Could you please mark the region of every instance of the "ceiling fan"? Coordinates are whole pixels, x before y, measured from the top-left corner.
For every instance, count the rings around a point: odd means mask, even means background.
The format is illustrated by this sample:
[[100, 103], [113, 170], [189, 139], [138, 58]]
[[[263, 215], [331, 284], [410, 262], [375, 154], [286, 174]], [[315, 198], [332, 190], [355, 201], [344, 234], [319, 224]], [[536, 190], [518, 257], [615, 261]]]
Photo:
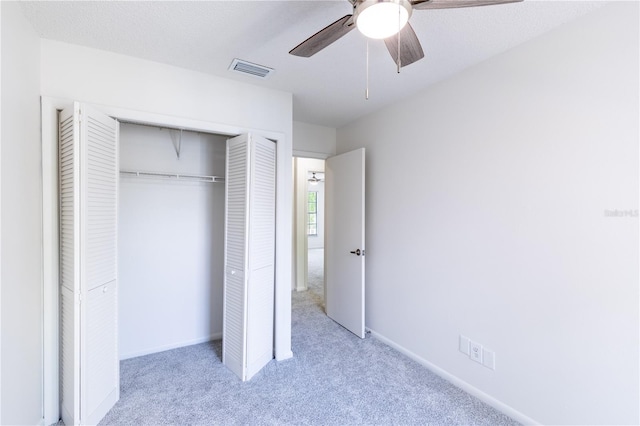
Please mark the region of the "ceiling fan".
[[303, 57], [309, 57], [317, 53], [348, 33], [356, 27], [367, 37], [375, 39], [384, 39], [386, 46], [394, 61], [398, 64], [398, 68], [409, 65], [424, 57], [424, 52], [414, 31], [408, 21], [414, 10], [458, 8], [502, 4], [519, 2], [524, 0], [346, 0], [353, 5], [353, 14], [346, 15], [313, 35], [290, 51], [292, 55]]
[[316, 172], [312, 172], [312, 177], [308, 179], [308, 180], [311, 185], [316, 185], [320, 182], [323, 180], [317, 177], [316, 176]]

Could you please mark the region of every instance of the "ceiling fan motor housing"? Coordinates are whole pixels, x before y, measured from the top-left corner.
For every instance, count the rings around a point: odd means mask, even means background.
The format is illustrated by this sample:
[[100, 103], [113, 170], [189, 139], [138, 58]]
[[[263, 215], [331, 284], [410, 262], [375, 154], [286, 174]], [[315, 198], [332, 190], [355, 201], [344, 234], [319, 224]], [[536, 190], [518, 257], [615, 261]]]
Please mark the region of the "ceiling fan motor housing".
[[365, 0], [356, 4], [353, 16], [354, 21], [361, 33], [370, 38], [379, 39], [385, 39], [398, 33], [407, 23], [412, 14], [413, 8], [409, 0]]

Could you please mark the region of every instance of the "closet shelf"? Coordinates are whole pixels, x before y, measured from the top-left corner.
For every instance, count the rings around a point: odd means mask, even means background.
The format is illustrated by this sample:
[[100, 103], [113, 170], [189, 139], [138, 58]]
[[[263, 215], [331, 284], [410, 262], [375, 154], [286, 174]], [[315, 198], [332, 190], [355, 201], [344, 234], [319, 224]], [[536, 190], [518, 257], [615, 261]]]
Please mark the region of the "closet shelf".
[[178, 180], [197, 182], [204, 182], [215, 183], [224, 182], [224, 177], [199, 175], [183, 174], [178, 174], [158, 172], [124, 170], [120, 170], [120, 175], [130, 177], [156, 178]]

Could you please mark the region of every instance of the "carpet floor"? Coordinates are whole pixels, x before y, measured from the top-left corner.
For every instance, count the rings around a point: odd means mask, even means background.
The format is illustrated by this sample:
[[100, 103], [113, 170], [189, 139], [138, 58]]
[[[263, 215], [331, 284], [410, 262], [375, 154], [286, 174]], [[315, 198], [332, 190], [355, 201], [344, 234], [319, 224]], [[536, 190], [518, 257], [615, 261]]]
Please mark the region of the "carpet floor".
[[374, 338], [360, 339], [329, 319], [322, 310], [323, 289], [320, 248], [310, 255], [310, 289], [304, 292], [293, 292], [292, 331], [293, 359], [280, 362], [272, 361], [250, 381], [243, 383], [221, 363], [221, 340], [172, 350], [123, 361], [121, 365], [121, 398], [100, 424], [105, 425], [191, 425], [234, 424], [267, 425], [271, 424], [314, 425], [516, 425], [514, 421], [437, 376], [422, 366]]

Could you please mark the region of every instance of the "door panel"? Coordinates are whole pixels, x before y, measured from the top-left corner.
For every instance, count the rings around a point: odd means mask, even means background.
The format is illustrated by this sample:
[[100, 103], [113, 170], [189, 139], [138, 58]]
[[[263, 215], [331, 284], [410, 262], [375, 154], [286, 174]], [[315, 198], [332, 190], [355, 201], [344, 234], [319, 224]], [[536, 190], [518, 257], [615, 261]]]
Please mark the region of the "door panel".
[[246, 278], [247, 214], [248, 167], [247, 142], [247, 135], [242, 135], [227, 141], [226, 157], [225, 198], [225, 265], [223, 315], [223, 363], [239, 377], [244, 377], [244, 367], [246, 363], [246, 328], [245, 324], [246, 312]]
[[73, 107], [60, 113], [59, 133], [60, 189], [60, 220], [61, 350], [62, 416], [65, 424], [97, 424], [119, 398], [119, 366], [117, 341], [117, 215], [118, 165], [118, 122], [93, 108], [76, 102]]
[[113, 348], [117, 348], [117, 292], [116, 281], [114, 280], [102, 286], [89, 291], [87, 296], [85, 320], [87, 330], [91, 331], [86, 338], [86, 347], [84, 367], [87, 391], [86, 400], [86, 408], [89, 418], [84, 420], [88, 424], [97, 424], [114, 404], [118, 400], [119, 386], [119, 370], [117, 357], [114, 363]]
[[77, 297], [71, 290], [63, 285], [60, 289], [60, 368], [59, 372], [60, 376], [60, 384], [61, 416], [66, 424], [74, 424], [75, 419], [80, 419], [80, 406], [79, 402], [80, 394], [79, 362], [80, 346], [79, 302], [77, 301]]
[[356, 150], [327, 159], [325, 170], [325, 260], [326, 312], [329, 317], [361, 338], [365, 338], [365, 180], [365, 148]]
[[275, 143], [256, 135], [246, 134], [227, 140], [225, 255], [225, 283], [223, 341], [223, 362], [243, 380], [248, 380], [273, 358], [275, 259], [275, 178], [276, 171]]

